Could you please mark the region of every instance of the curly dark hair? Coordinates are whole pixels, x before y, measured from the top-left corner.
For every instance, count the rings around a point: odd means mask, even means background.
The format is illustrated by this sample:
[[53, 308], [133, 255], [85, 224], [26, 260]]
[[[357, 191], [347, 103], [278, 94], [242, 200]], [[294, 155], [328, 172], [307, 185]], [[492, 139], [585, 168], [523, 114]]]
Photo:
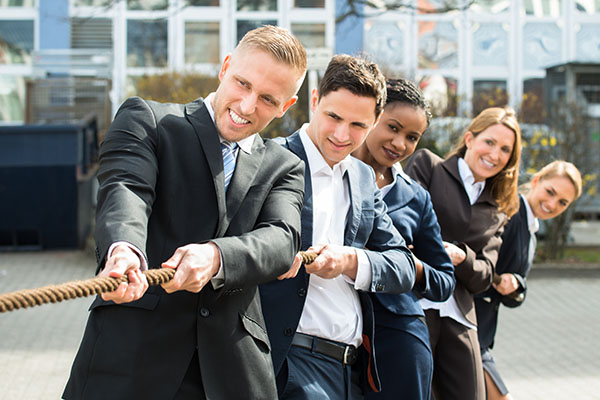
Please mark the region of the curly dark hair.
[[386, 81], [387, 93], [387, 104], [397, 102], [409, 105], [424, 111], [426, 115], [427, 127], [429, 127], [432, 117], [430, 106], [420, 88], [412, 81], [404, 79], [389, 79]]

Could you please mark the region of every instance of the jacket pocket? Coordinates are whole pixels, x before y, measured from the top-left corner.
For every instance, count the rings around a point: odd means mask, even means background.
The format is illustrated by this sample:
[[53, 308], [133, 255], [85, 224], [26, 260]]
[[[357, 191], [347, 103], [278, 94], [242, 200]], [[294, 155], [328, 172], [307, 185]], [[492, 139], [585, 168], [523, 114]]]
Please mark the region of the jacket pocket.
[[240, 312], [239, 313], [242, 325], [247, 332], [254, 338], [260, 348], [265, 352], [269, 353], [271, 350], [270, 344], [266, 330], [257, 322], [253, 319], [246, 315]]
[[89, 312], [90, 311], [99, 307], [112, 306], [118, 306], [129, 307], [148, 310], [150, 311], [154, 310], [157, 306], [160, 300], [160, 296], [154, 294], [146, 293], [143, 297], [135, 301], [127, 303], [118, 304], [112, 301], [104, 301], [99, 294], [89, 308]]

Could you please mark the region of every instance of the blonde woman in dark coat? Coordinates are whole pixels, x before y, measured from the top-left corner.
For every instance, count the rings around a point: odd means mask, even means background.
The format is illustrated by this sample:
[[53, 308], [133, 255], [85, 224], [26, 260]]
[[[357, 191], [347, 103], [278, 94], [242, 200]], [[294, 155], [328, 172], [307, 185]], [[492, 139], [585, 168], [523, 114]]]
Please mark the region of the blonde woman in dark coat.
[[473, 295], [487, 290], [492, 283], [494, 268], [500, 247], [504, 224], [518, 209], [517, 185], [521, 143], [521, 131], [514, 112], [511, 108], [494, 107], [484, 110], [473, 120], [465, 133], [444, 160], [428, 150], [419, 150], [409, 159], [405, 167], [406, 173], [425, 187], [429, 192], [441, 229], [442, 238], [455, 268], [456, 286], [452, 297], [442, 304], [421, 300], [426, 315], [434, 361], [433, 392], [436, 400], [485, 400], [485, 385], [477, 332], [477, 324], [474, 306]]

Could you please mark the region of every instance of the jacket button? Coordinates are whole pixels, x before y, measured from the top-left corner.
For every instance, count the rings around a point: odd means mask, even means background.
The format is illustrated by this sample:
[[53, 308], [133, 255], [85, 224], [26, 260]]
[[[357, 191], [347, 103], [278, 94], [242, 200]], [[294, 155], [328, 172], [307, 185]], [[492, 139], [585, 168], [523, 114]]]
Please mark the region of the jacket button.
[[301, 297], [305, 297], [306, 295], [306, 289], [304, 288], [302, 288], [298, 290], [298, 295]]
[[285, 327], [284, 334], [286, 336], [292, 336], [293, 332], [292, 328], [288, 328], [290, 327], [286, 328]]
[[201, 308], [200, 313], [201, 316], [206, 318], [207, 317], [210, 315], [210, 311], [209, 310], [205, 308]]
[[384, 289], [384, 285], [380, 283], [378, 283], [377, 285], [376, 283], [375, 290], [379, 292], [379, 291], [383, 291]]

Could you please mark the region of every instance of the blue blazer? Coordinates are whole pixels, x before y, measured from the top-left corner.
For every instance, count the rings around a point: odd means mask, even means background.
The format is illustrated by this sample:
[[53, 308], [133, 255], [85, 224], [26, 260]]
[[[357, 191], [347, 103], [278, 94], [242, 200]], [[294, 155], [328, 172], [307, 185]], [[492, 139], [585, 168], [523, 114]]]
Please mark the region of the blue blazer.
[[439, 225], [431, 201], [429, 193], [420, 185], [411, 180], [401, 169], [394, 168], [396, 175], [396, 183], [384, 197], [388, 212], [395, 226], [409, 245], [414, 245], [413, 252], [422, 262], [424, 266], [424, 282], [416, 287], [412, 291], [397, 295], [382, 293], [372, 294], [387, 310], [397, 315], [425, 316], [417, 298], [424, 297], [432, 301], [445, 301], [452, 295], [455, 286], [454, 267], [443, 245]]
[[499, 253], [496, 269], [496, 274], [512, 273], [520, 284], [515, 293], [517, 296], [512, 295], [504, 296], [491, 287], [485, 292], [475, 296], [475, 305], [478, 323], [478, 333], [481, 348], [492, 348], [497, 327], [497, 321], [500, 303], [508, 307], [513, 308], [521, 305], [525, 299], [527, 288], [526, 281], [531, 265], [529, 258], [529, 249], [531, 241], [531, 234], [529, 230], [526, 207], [524, 203], [526, 200], [520, 195], [520, 205], [518, 213], [511, 217], [505, 228], [502, 238], [502, 244]]
[[[364, 249], [372, 267], [372, 280], [369, 291], [376, 292], [401, 293], [411, 291], [415, 278], [415, 268], [413, 258], [402, 237], [393, 225], [376, 184], [373, 170], [358, 159], [352, 158], [352, 162], [346, 174], [351, 198], [351, 204], [344, 236], [344, 245]], [[260, 290], [263, 312], [272, 348], [271, 352], [275, 373], [278, 374], [289, 350], [303, 310], [310, 278], [302, 266], [295, 278], [269, 282], [260, 286]], [[305, 195], [301, 218], [301, 247], [304, 251], [312, 245], [313, 198], [312, 193], [312, 183], [307, 157], [298, 132], [282, 140], [283, 144], [305, 162]], [[380, 385], [376, 369], [374, 339], [374, 314], [372, 301], [366, 293], [358, 291], [362, 306], [363, 322], [363, 348], [369, 352], [368, 361], [364, 362], [365, 378], [373, 390], [380, 391]]]

